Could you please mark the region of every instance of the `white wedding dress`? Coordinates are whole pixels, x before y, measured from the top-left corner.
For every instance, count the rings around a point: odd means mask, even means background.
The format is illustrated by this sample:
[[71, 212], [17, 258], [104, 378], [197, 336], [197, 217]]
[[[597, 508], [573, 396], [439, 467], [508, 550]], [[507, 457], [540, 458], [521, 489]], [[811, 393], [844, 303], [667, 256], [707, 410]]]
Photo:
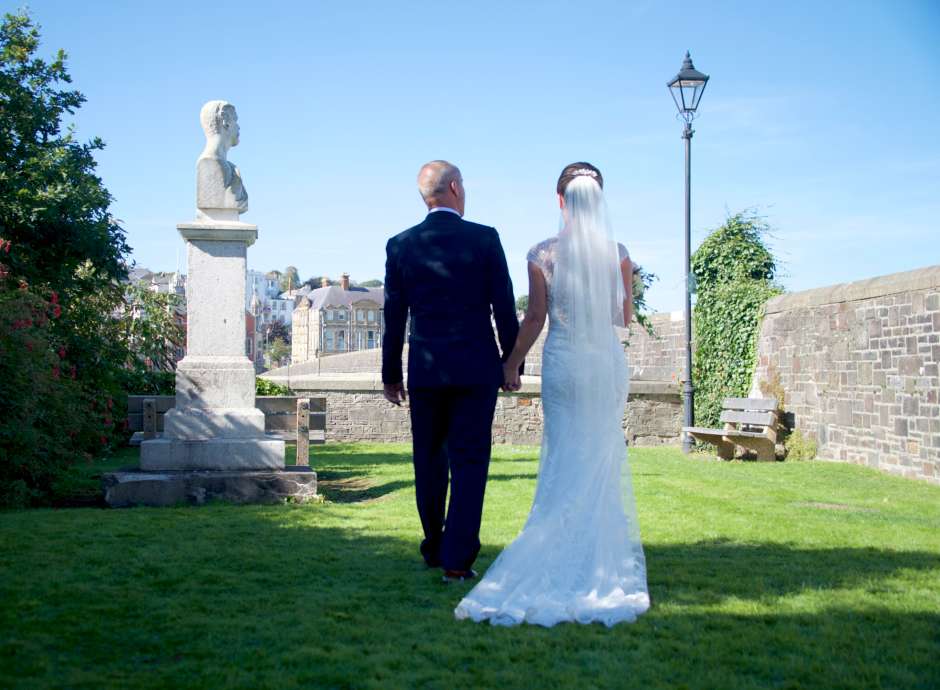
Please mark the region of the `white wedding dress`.
[[[521, 533], [496, 559], [479, 582], [455, 608], [455, 617], [499, 625], [536, 624], [549, 627], [564, 621], [583, 623], [600, 622], [609, 626], [634, 619], [649, 608], [645, 560], [640, 538], [621, 421], [629, 386], [629, 373], [623, 349], [608, 314], [598, 337], [580, 337], [567, 312], [572, 300], [559, 300], [556, 295], [559, 236], [540, 243], [529, 252], [528, 259], [543, 271], [548, 289], [549, 332], [542, 355], [542, 394], [544, 429], [536, 491], [531, 511]], [[609, 241], [614, 257], [625, 258], [626, 249]], [[572, 276], [574, 282], [584, 276]]]

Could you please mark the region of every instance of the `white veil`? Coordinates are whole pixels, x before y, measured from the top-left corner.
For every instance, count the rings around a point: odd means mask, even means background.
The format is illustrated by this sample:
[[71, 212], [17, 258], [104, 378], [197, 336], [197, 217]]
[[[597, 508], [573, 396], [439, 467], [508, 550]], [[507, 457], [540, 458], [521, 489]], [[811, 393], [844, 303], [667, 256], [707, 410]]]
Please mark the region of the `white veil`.
[[554, 311], [566, 322], [565, 333], [572, 351], [580, 353], [578, 373], [572, 379], [572, 394], [581, 410], [585, 410], [588, 419], [597, 419], [592, 411], [609, 416], [619, 388], [610, 379], [614, 372], [620, 370], [624, 355], [613, 326], [624, 326], [623, 304], [624, 292], [620, 266], [620, 253], [609, 222], [606, 203], [600, 184], [593, 176], [582, 174], [573, 178], [565, 190], [554, 280]]

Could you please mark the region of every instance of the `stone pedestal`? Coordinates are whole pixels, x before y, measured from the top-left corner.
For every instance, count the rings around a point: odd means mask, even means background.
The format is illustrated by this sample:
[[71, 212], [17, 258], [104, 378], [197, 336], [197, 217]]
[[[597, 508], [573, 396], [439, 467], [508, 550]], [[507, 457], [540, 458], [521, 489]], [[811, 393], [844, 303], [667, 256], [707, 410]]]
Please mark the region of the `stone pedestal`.
[[317, 474], [308, 467], [289, 467], [283, 470], [253, 471], [182, 471], [146, 472], [127, 470], [104, 474], [102, 480], [105, 502], [114, 508], [140, 506], [160, 507], [187, 504], [197, 505], [217, 501], [240, 504], [249, 503], [277, 503], [288, 502], [305, 503], [317, 501]]
[[200, 470], [275, 470], [284, 468], [284, 441], [266, 437], [264, 430], [264, 414], [255, 407], [255, 369], [245, 353], [246, 249], [257, 239], [257, 226], [236, 221], [204, 220], [176, 226], [187, 245], [188, 259], [187, 296], [187, 355], [176, 366], [176, 406], [165, 415], [163, 438], [145, 441], [141, 445], [141, 469], [147, 471]]

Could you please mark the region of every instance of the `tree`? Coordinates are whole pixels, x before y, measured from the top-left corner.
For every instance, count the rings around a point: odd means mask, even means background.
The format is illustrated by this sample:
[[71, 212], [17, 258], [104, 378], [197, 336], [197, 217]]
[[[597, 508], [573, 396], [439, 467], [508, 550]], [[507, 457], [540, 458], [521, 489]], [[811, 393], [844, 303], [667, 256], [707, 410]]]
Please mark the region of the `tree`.
[[264, 333], [266, 342], [271, 343], [278, 338], [286, 344], [290, 344], [291, 340], [291, 335], [290, 331], [284, 323], [278, 320], [274, 320], [265, 326]]
[[[74, 114], [86, 99], [77, 91], [63, 87], [71, 82], [62, 50], [49, 63], [36, 55], [40, 34], [26, 13], [6, 14], [0, 26], [0, 322], [5, 323], [0, 345], [0, 367], [12, 387], [0, 396], [0, 486], [17, 488], [0, 492], [0, 503], [42, 502], [57, 474], [72, 463], [104, 452], [124, 438], [121, 430], [131, 356], [129, 342], [118, 318], [124, 304], [127, 247], [124, 231], [108, 211], [112, 198], [96, 174], [94, 154], [105, 146], [99, 138], [79, 144], [71, 127], [63, 131], [62, 117]], [[17, 393], [19, 372], [27, 372], [37, 400]], [[57, 404], [64, 398], [67, 412], [60, 414]], [[50, 420], [61, 420], [61, 424], [50, 426]]]
[[358, 285], [366, 288], [373, 288], [384, 287], [384, 283], [380, 280], [376, 279], [372, 279], [363, 282]]
[[293, 266], [287, 266], [280, 277], [280, 287], [282, 292], [298, 288], [301, 284], [297, 268]]
[[181, 299], [175, 294], [157, 293], [138, 285], [129, 285], [126, 290], [126, 308], [120, 320], [125, 330], [124, 336], [133, 359], [128, 362], [128, 368], [142, 367], [152, 371], [175, 371], [176, 352], [182, 345], [185, 339], [185, 334], [178, 318], [182, 314]]
[[272, 367], [280, 366], [285, 359], [291, 355], [291, 348], [279, 337], [268, 343], [267, 349], [267, 353]]
[[62, 132], [62, 116], [74, 113], [86, 99], [77, 91], [58, 88], [72, 81], [65, 67], [66, 54], [60, 50], [49, 64], [36, 56], [40, 35], [26, 14], [6, 14], [0, 30], [0, 232], [6, 243], [4, 261], [9, 277], [39, 289], [43, 287], [63, 293], [78, 282], [77, 269], [88, 261], [96, 269], [81, 277], [84, 291], [126, 277], [125, 257], [129, 251], [123, 230], [108, 212], [112, 198], [95, 173], [94, 152], [105, 148], [99, 137], [83, 144], [76, 141], [72, 129]]
[[313, 276], [304, 281], [303, 285], [315, 289], [319, 288], [323, 286], [323, 281], [326, 280], [328, 285], [334, 284], [332, 280], [325, 276]]
[[528, 295], [521, 295], [516, 299], [515, 306], [517, 312], [527, 312], [529, 300]]

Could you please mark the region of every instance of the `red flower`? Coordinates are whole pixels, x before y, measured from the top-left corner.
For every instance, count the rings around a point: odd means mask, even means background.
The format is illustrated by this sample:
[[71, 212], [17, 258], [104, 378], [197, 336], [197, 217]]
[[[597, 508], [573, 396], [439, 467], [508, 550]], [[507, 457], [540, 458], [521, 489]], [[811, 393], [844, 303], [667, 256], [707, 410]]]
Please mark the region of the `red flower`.
[[28, 341], [25, 343], [28, 351], [33, 351], [33, 343], [30, 341]]
[[111, 418], [106, 416], [104, 419], [104, 425], [107, 426], [111, 426], [113, 423]]
[[106, 436], [102, 435], [100, 438], [101, 444], [103, 445], [107, 445], [107, 440]]
[[62, 310], [60, 306], [56, 304], [53, 308], [53, 318], [57, 318], [61, 316]]
[[61, 346], [58, 351], [58, 355], [60, 359], [64, 359], [66, 356], [66, 351], [64, 347], [65, 346]]
[[77, 375], [77, 370], [75, 365], [74, 364], [71, 368], [70, 375], [71, 379], [76, 379]]
[[109, 409], [109, 410], [113, 408], [113, 399], [109, 397], [107, 400], [107, 409]]
[[9, 240], [4, 240], [0, 239], [0, 247], [5, 253], [9, 254], [10, 250], [12, 246], [12, 242]]
[[60, 375], [60, 369], [58, 365], [54, 365], [52, 369], [53, 378], [58, 379], [59, 379]]
[[52, 304], [58, 304], [58, 295], [56, 291], [52, 291], [50, 300]]

